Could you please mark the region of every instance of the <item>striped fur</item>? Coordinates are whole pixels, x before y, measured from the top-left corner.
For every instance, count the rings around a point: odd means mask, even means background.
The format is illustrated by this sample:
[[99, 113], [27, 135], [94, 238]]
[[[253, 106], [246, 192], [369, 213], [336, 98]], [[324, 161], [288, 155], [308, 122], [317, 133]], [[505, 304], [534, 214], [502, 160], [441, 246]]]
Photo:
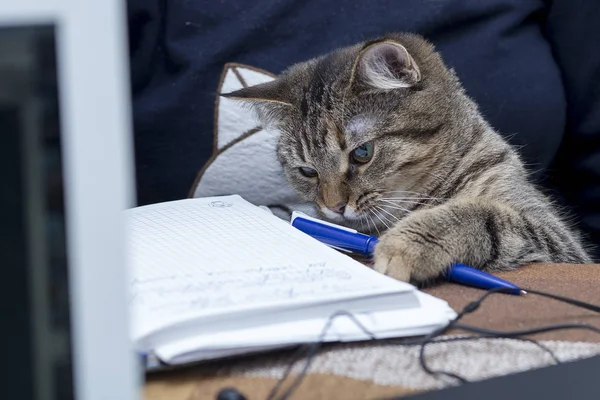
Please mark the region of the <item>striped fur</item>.
[[[307, 200], [316, 202], [326, 218], [382, 237], [375, 254], [375, 269], [401, 280], [427, 281], [438, 276], [450, 263], [461, 262], [489, 271], [505, 270], [536, 262], [589, 263], [590, 259], [576, 231], [569, 226], [549, 199], [533, 186], [519, 154], [483, 118], [476, 105], [465, 93], [455, 74], [449, 70], [431, 44], [413, 34], [394, 34], [366, 43], [361, 43], [291, 67], [273, 82], [241, 90], [226, 96], [240, 99], [253, 107], [265, 125], [275, 125], [281, 132], [278, 156], [290, 184]], [[367, 142], [374, 143], [374, 155], [367, 164], [352, 163], [351, 151]], [[299, 167], [313, 168], [319, 176], [310, 177], [300, 172]], [[341, 200], [346, 204], [342, 214], [332, 211]], [[382, 71], [386, 76], [373, 76]]]

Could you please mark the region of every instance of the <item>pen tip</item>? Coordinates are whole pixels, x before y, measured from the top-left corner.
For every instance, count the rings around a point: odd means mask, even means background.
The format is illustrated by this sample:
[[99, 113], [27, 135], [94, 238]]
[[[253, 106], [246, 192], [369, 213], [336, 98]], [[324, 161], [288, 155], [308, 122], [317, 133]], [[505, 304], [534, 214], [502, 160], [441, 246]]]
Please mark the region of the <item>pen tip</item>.
[[522, 295], [526, 295], [527, 293], [528, 292], [524, 290], [520, 290], [520, 294]]

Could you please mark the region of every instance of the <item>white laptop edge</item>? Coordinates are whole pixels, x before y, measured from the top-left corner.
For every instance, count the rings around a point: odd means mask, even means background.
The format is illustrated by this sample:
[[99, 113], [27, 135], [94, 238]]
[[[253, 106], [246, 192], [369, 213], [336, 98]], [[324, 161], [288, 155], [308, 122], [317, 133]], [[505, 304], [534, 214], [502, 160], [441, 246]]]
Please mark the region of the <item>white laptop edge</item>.
[[58, 77], [65, 179], [65, 192], [73, 351], [73, 378], [75, 398], [83, 400], [128, 400], [139, 398], [138, 378], [135, 358], [130, 340], [126, 285], [125, 233], [122, 227], [121, 211], [134, 205], [133, 161], [130, 113], [125, 2], [117, 0], [87, 1], [74, 0], [50, 1], [20, 0], [0, 2], [0, 27], [53, 24], [57, 34]]

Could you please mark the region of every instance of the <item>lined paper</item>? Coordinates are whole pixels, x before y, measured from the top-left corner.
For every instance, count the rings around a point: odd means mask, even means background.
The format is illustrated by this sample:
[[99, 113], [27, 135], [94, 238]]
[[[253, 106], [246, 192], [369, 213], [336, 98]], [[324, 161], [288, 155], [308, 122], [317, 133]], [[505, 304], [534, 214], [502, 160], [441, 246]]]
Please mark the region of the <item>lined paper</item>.
[[239, 196], [226, 196], [217, 198], [191, 199], [137, 208], [126, 211], [129, 230], [129, 257], [132, 270], [130, 288], [130, 304], [138, 334], [188, 318], [223, 313], [234, 310], [265, 307], [271, 305], [307, 301], [317, 302], [327, 299], [349, 297], [360, 293], [397, 292], [403, 289], [410, 291], [413, 287], [387, 278], [316, 241], [265, 211], [248, 203]]

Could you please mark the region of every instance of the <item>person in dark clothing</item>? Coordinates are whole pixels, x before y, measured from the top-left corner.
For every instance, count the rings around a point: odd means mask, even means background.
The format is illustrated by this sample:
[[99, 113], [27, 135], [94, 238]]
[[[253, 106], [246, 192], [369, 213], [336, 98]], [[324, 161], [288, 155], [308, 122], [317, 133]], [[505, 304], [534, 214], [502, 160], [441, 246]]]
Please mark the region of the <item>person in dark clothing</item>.
[[[185, 198], [197, 173], [212, 153], [213, 107], [220, 74], [225, 63], [238, 62], [278, 73], [290, 65], [360, 41], [393, 32], [414, 32], [430, 40], [460, 78], [468, 93], [478, 104], [485, 118], [512, 143], [519, 146], [536, 182], [566, 206], [591, 244], [600, 245], [600, 30], [595, 26], [600, 19], [600, 2], [585, 0], [474, 0], [455, 1], [419, 0], [369, 2], [365, 1], [269, 0], [245, 1], [128, 0], [128, 9], [138, 205]], [[592, 253], [600, 261], [600, 252], [597, 248]]]

